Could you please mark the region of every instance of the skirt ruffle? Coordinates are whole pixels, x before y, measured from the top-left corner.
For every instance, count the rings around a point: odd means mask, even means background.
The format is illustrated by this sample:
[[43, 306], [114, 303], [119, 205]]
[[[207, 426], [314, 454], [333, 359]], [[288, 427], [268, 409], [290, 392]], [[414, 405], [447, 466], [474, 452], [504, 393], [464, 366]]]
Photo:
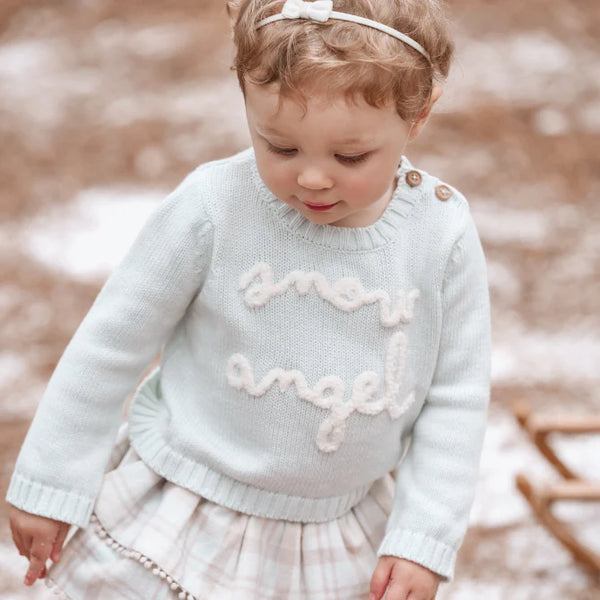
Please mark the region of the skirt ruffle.
[[368, 596], [371, 577], [377, 563], [376, 551], [383, 538], [392, 505], [395, 482], [392, 472], [376, 480], [363, 500], [339, 518], [323, 523], [302, 523], [265, 518], [231, 510], [170, 482], [154, 472], [142, 461], [130, 445], [125, 424], [120, 429], [90, 526], [77, 530], [66, 542], [60, 562], [49, 567], [46, 584], [68, 600], [300, 600], [365, 600]]

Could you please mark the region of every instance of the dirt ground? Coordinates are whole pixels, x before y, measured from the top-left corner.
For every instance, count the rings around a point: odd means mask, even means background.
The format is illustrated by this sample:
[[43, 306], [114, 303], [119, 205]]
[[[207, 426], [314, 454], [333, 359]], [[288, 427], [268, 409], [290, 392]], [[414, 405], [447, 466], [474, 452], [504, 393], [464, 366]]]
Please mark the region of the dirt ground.
[[[0, 492], [2, 499], [34, 407], [63, 350], [99, 291], [101, 283], [49, 268], [12, 236], [50, 207], [67, 206], [85, 189], [132, 185], [147, 189], [170, 190], [200, 162], [233, 154], [248, 144], [239, 94], [229, 67], [232, 52], [223, 0], [143, 0], [0, 0], [0, 451]], [[542, 413], [596, 414], [600, 406], [597, 390], [600, 329], [600, 241], [600, 11], [596, 0], [544, 0], [489, 2], [481, 0], [453, 0], [449, 5], [457, 37], [457, 60], [437, 113], [407, 153], [414, 164], [457, 186], [469, 198], [480, 232], [490, 270], [496, 366], [490, 419], [506, 417], [511, 401], [522, 397]], [[468, 532], [459, 557], [455, 588], [446, 590], [444, 598], [600, 600], [599, 581], [577, 567], [525, 510], [523, 519], [507, 524], [475, 523]], [[531, 563], [515, 560], [514, 532], [526, 532], [526, 540], [561, 556]], [[0, 578], [0, 598], [17, 598], [17, 582], [8, 568]], [[0, 503], [0, 541], [9, 542], [5, 504]], [[575, 455], [591, 468], [591, 477], [598, 476], [597, 460]], [[522, 588], [507, 592], [510, 582], [524, 581]], [[515, 427], [514, 443], [525, 444]], [[527, 364], [520, 353], [532, 347]]]

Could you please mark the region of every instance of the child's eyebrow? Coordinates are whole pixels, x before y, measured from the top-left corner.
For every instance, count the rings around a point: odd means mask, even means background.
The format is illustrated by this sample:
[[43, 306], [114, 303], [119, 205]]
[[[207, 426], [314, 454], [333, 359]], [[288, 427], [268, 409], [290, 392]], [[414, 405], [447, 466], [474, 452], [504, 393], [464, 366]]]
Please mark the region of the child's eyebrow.
[[280, 133], [280, 132], [273, 128], [266, 126], [257, 126], [257, 131], [258, 129], [259, 133], [264, 133], [277, 135], [281, 136], [284, 135]]
[[[340, 145], [345, 144], [368, 144], [372, 142], [372, 138], [352, 136], [352, 137], [344, 138], [333, 142]], [[256, 128], [260, 134], [264, 133], [278, 136], [283, 137], [287, 136], [273, 128], [266, 126], [260, 126]]]

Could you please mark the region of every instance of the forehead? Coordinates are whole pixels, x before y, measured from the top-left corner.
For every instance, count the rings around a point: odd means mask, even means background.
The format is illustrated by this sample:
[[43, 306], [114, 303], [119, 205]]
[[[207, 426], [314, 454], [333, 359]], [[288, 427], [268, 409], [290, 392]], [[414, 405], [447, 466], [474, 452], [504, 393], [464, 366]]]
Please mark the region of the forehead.
[[382, 108], [373, 107], [362, 98], [358, 97], [350, 101], [342, 95], [307, 94], [305, 107], [295, 99], [280, 95], [278, 85], [260, 86], [249, 84], [246, 88], [246, 109], [249, 121], [259, 132], [275, 135], [284, 135], [310, 129], [318, 130], [324, 135], [333, 136], [336, 141], [350, 143], [371, 139], [379, 133], [397, 125], [400, 118], [391, 104]]

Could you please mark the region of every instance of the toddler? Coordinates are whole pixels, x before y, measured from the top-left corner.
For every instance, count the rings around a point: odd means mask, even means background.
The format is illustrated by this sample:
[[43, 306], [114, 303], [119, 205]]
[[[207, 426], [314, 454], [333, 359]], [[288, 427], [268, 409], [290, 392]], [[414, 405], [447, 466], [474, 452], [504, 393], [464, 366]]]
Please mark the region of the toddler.
[[[29, 562], [26, 585], [41, 577], [64, 598], [115, 600], [368, 600], [433, 600], [440, 582], [452, 579], [474, 494], [489, 397], [490, 325], [485, 259], [466, 199], [454, 188], [413, 165], [403, 152], [423, 127], [441, 91], [438, 82], [447, 76], [453, 47], [437, 0], [238, 0], [228, 4], [237, 52], [235, 67], [244, 98], [252, 146], [236, 155], [199, 166], [154, 210], [123, 259], [105, 283], [54, 370], [20, 452], [7, 495], [14, 543]], [[135, 390], [127, 421], [120, 424], [124, 400]], [[135, 387], [159, 350], [160, 364]]]

